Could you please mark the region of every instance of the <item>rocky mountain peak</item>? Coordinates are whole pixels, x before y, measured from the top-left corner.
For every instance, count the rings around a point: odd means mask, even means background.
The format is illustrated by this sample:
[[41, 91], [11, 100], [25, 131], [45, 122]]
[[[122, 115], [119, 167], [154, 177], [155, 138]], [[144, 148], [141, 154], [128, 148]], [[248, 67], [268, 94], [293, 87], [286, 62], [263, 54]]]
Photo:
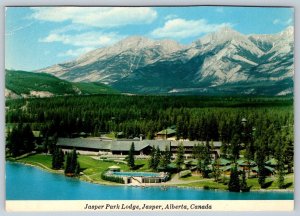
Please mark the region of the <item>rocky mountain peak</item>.
[[[111, 46], [94, 50], [73, 61], [39, 70], [42, 72], [50, 73], [60, 78], [76, 82], [83, 81], [88, 82], [95, 81], [107, 84], [121, 91], [137, 93], [139, 92], [164, 93], [176, 88], [173, 92], [202, 91], [208, 91], [202, 88], [217, 88], [231, 85], [245, 82], [249, 83], [254, 82], [253, 88], [244, 91], [255, 93], [258, 87], [256, 87], [257, 82], [265, 83], [286, 81], [279, 90], [283, 91], [291, 86], [293, 74], [293, 27], [289, 27], [280, 33], [261, 35], [244, 35], [229, 27], [224, 27], [199, 39], [189, 46], [183, 46], [172, 40], [156, 40], [138, 36], [133, 36], [126, 38]], [[247, 84], [248, 88], [252, 85]]]

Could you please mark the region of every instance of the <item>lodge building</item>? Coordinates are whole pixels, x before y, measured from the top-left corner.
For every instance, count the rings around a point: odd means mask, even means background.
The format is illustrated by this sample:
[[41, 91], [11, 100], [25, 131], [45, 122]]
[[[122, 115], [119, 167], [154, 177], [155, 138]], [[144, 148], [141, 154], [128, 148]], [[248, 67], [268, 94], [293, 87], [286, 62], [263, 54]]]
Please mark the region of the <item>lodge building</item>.
[[[112, 155], [127, 155], [132, 144], [134, 142], [135, 151], [135, 155], [142, 155], [146, 156], [150, 154], [153, 147], [158, 148], [162, 151], [165, 151], [166, 147], [175, 155], [177, 151], [178, 146], [182, 143], [184, 147], [186, 157], [187, 156], [192, 155], [193, 148], [195, 144], [200, 144], [204, 142], [198, 141], [184, 141], [162, 140], [109, 140], [101, 140], [98, 138], [58, 138], [57, 146], [63, 149], [63, 150], [74, 149], [82, 151], [86, 151], [92, 154], [99, 155], [111, 154]], [[211, 152], [214, 157], [219, 157], [220, 153], [221, 142], [217, 141], [213, 141], [215, 151]]]

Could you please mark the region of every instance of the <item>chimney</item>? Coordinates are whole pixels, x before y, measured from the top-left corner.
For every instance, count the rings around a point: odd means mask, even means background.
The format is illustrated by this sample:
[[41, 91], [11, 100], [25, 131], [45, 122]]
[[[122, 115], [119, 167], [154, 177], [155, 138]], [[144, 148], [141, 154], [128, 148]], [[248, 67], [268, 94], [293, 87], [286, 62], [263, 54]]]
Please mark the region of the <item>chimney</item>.
[[143, 134], [140, 134], [140, 141], [144, 140], [143, 139]]

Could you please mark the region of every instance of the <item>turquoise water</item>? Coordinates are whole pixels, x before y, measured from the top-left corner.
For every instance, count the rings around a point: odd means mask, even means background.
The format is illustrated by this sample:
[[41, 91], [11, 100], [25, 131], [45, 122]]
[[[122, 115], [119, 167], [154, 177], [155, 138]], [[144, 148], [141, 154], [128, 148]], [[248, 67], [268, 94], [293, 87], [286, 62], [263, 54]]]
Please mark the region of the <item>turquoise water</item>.
[[113, 172], [113, 175], [119, 176], [130, 177], [142, 177], [140, 176], [149, 177], [159, 177], [160, 175], [159, 173], [155, 173], [139, 172]]
[[166, 190], [162, 190], [158, 187], [149, 187], [145, 188], [126, 186], [109, 186], [92, 184], [63, 176], [58, 174], [49, 173], [37, 168], [15, 163], [6, 163], [6, 199], [9, 200], [293, 200], [293, 193], [289, 192], [261, 192], [239, 193], [234, 193], [223, 191], [217, 191], [190, 189], [169, 188]]

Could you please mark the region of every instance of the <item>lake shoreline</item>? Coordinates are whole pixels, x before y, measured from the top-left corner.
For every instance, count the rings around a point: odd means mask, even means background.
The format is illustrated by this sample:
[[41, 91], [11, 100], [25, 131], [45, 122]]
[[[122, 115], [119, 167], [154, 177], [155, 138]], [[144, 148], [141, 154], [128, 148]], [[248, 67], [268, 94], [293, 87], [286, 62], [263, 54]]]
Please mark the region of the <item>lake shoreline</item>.
[[[81, 181], [97, 185], [116, 186], [123, 187], [125, 186], [141, 188], [155, 187], [160, 188], [179, 188], [186, 189], [201, 190], [220, 191], [224, 192], [228, 192], [228, 190], [217, 188], [204, 189], [203, 187], [182, 186], [182, 183], [178, 185], [174, 184], [163, 183], [157, 184], [154, 183], [145, 185], [132, 185], [120, 184], [113, 182], [102, 182], [90, 180], [82, 178], [85, 175], [81, 175], [78, 179], [78, 177], [68, 177], [64, 175], [64, 174], [63, 170], [55, 170], [43, 167], [42, 166], [24, 162], [11, 160], [6, 160], [6, 162], [22, 164], [22, 165], [29, 166], [40, 169], [40, 170], [51, 173], [56, 174], [62, 175], [66, 177], [67, 178], [72, 178]], [[290, 189], [254, 189], [249, 192], [249, 193], [254, 192], [278, 192], [283, 193], [290, 192], [294, 192], [294, 190]], [[242, 193], [244, 192], [239, 192]]]

